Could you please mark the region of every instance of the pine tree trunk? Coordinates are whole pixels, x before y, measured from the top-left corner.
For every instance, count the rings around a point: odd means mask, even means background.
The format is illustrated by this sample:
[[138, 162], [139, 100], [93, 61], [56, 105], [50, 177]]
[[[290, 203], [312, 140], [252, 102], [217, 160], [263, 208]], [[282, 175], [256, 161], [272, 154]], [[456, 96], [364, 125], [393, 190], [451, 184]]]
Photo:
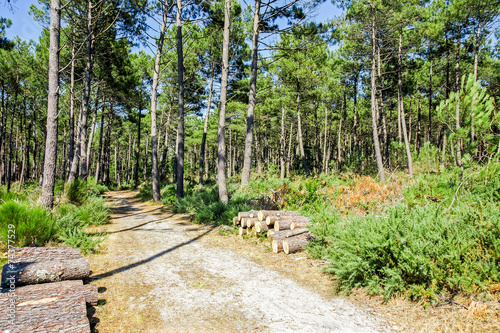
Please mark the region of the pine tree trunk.
[[61, 0], [51, 0], [51, 5], [50, 10], [51, 14], [50, 27], [49, 66], [49, 88], [47, 114], [46, 139], [45, 150], [44, 171], [42, 187], [42, 194], [39, 200], [39, 204], [52, 209], [54, 197], [55, 175], [56, 168], [57, 148], [58, 117], [59, 85], [59, 55], [60, 33], [61, 5]]
[[407, 156], [408, 166], [408, 170], [410, 177], [413, 177], [413, 171], [411, 151], [410, 149], [409, 140], [407, 133], [406, 123], [405, 119], [403, 98], [402, 91], [402, 28], [400, 28], [399, 33], [398, 61], [398, 111], [401, 115], [401, 123], [402, 127], [405, 146]]
[[383, 181], [385, 180], [385, 174], [382, 159], [378, 135], [377, 121], [377, 117], [376, 82], [376, 45], [375, 22], [375, 9], [372, 1], [372, 32], [371, 36], [372, 38], [372, 58], [371, 81], [371, 103], [372, 125], [374, 145], [376, 161], [377, 162], [378, 174], [380, 180]]
[[162, 157], [161, 161], [160, 172], [160, 182], [165, 178], [165, 174], [167, 173], [165, 169], [167, 157], [168, 157], [169, 143], [169, 138], [171, 123], [172, 106], [171, 104], [168, 110], [167, 119], [167, 123], [165, 127], [165, 135], [163, 145]]
[[281, 119], [281, 126], [280, 147], [280, 178], [283, 179], [285, 178], [285, 147], [286, 143], [285, 138], [285, 108], [286, 107], [282, 106]]
[[178, 121], [177, 140], [176, 163], [176, 176], [177, 184], [176, 193], [177, 199], [181, 199], [184, 195], [184, 185], [183, 181], [184, 171], [184, 81], [183, 48], [182, 25], [181, 17], [182, 11], [182, 7], [181, 0], [177, 0], [177, 12], [176, 16], [177, 34], [177, 45], [178, 67], [178, 83], [179, 87], [178, 98]]
[[261, 0], [255, 0], [253, 27], [252, 50], [252, 57], [250, 83], [249, 101], [246, 125], [246, 129], [245, 146], [241, 185], [244, 185], [248, 183], [250, 179], [250, 174], [252, 163], [253, 133], [254, 112], [255, 108], [256, 96], [257, 71], [258, 67], [257, 60], [258, 62], [258, 42], [259, 36], [260, 10]]
[[[432, 143], [432, 96], [433, 92], [432, 87], [433, 67], [433, 61], [431, 58], [430, 62], [429, 77], [429, 103], [428, 101], [429, 107], [429, 113], [428, 118], [429, 122], [428, 127], [428, 132], [427, 141], [431, 141]], [[420, 113], [420, 108], [419, 111]]]
[[90, 173], [90, 169], [89, 171], [90, 163], [90, 157], [92, 145], [93, 140], [95, 131], [96, 123], [98, 108], [98, 104], [99, 88], [96, 95], [95, 104], [95, 109], [92, 120], [91, 127], [87, 149], [86, 156], [87, 154], [87, 158], [86, 162], [87, 164], [86, 168], [89, 175]]
[[141, 132], [141, 127], [142, 109], [142, 105], [139, 105], [138, 116], [137, 137], [137, 145], [135, 148], [135, 157], [134, 178], [134, 184], [133, 188], [135, 189], [138, 187], [139, 183], [139, 166], [140, 152]]
[[74, 77], [75, 73], [75, 36], [73, 30], [72, 37], [72, 47], [71, 52], [72, 56], [71, 60], [70, 81], [70, 104], [69, 127], [69, 141], [68, 164], [70, 168], [74, 157], [74, 141], [75, 135], [74, 131], [75, 123], [74, 125], [75, 120], [74, 109], [74, 89], [75, 81]]
[[[104, 117], [105, 113], [104, 111], [104, 107], [103, 107], [101, 115], [101, 127], [99, 135], [98, 157], [98, 159], [95, 172], [95, 178], [96, 182], [100, 182], [102, 175], [102, 154], [103, 146], [102, 148], [103, 142], [103, 136], [105, 120]], [[129, 138], [129, 143], [130, 141], [130, 136]]]
[[218, 177], [219, 198], [223, 204], [228, 204], [228, 195], [226, 181], [226, 155], [225, 132], [226, 102], [227, 103], [228, 74], [229, 70], [229, 54], [230, 22], [231, 0], [225, 0], [224, 12], [225, 14], [224, 22], [223, 39], [222, 64], [221, 89], [220, 98], [218, 133], [217, 137], [218, 139], [218, 156], [217, 160], [218, 164]]
[[204, 128], [201, 145], [200, 149], [199, 168], [199, 186], [203, 185], [203, 181], [205, 157], [205, 151], [207, 132], [208, 132], [209, 116], [211, 108], [212, 97], [213, 93], [213, 86], [215, 74], [215, 61], [212, 60], [212, 67], [210, 83], [209, 94], [208, 99], [207, 108], [204, 121]]
[[307, 177], [311, 177], [310, 172], [308, 168], [304, 149], [302, 133], [301, 114], [300, 110], [301, 112], [300, 105], [301, 107], [300, 92], [299, 85], [297, 84], [297, 120], [298, 128], [297, 126], [298, 136], [298, 140], [300, 153], [303, 166], [306, 173]]
[[386, 123], [386, 115], [383, 96], [384, 85], [384, 81], [382, 76], [381, 67], [380, 47], [377, 48], [378, 66], [378, 77], [380, 84], [381, 89], [378, 91], [380, 100], [380, 119], [382, 123], [383, 136], [384, 148], [384, 154], [385, 164], [390, 168], [389, 146], [388, 133]]
[[[456, 79], [455, 84], [456, 94], [459, 95], [460, 91], [460, 46], [461, 35], [460, 31], [461, 27], [460, 23], [458, 27], [459, 33], [457, 38], [456, 57]], [[460, 180], [464, 179], [463, 178], [463, 174], [464, 168], [462, 160], [462, 139], [458, 139], [456, 150], [456, 162], [460, 169]], [[460, 120], [460, 103], [456, 103], [456, 112], [455, 118], [456, 120], [455, 127], [457, 134], [461, 127]]]

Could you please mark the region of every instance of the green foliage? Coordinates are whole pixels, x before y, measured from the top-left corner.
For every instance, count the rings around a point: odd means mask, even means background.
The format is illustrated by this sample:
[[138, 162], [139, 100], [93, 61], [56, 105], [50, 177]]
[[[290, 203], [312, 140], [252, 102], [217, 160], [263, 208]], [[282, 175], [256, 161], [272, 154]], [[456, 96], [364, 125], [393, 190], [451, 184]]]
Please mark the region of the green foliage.
[[229, 189], [230, 197], [228, 204], [223, 204], [219, 199], [218, 188], [215, 186], [200, 188], [190, 195], [187, 195], [180, 200], [174, 202], [173, 209], [175, 213], [193, 213], [193, 222], [198, 223], [231, 224], [233, 216], [237, 216], [238, 212], [251, 210], [253, 208], [245, 203], [246, 197], [240, 193], [237, 193], [233, 190]]
[[85, 232], [84, 228], [79, 227], [78, 225], [73, 228], [66, 228], [61, 231], [60, 239], [67, 245], [71, 246], [75, 248], [80, 248], [83, 253], [89, 253], [93, 251], [96, 246], [102, 242], [102, 237], [90, 235]]
[[10, 201], [0, 205], [0, 238], [3, 247], [7, 247], [8, 243], [9, 225], [14, 225], [15, 237], [12, 239], [15, 245], [20, 247], [38, 245], [43, 245], [51, 240], [55, 239], [56, 234], [56, 230], [54, 218], [46, 208], [33, 206], [26, 203], [14, 201]]

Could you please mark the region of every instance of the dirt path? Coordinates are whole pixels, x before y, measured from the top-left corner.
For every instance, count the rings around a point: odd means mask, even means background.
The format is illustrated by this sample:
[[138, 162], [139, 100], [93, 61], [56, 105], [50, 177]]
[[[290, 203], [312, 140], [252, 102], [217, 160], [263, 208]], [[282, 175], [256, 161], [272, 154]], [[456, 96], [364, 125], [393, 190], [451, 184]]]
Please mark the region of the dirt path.
[[109, 192], [109, 199], [114, 202], [112, 223], [104, 229], [108, 234], [102, 253], [91, 257], [94, 283], [101, 287], [101, 305], [97, 307], [95, 316], [99, 321], [95, 332], [305, 332], [384, 332], [389, 330], [368, 310], [364, 310], [341, 298], [327, 299], [307, 289], [280, 273], [246, 258], [242, 255], [208, 240], [214, 233], [211, 227], [192, 225], [188, 216], [170, 214], [164, 207], [150, 205], [139, 202], [130, 191]]

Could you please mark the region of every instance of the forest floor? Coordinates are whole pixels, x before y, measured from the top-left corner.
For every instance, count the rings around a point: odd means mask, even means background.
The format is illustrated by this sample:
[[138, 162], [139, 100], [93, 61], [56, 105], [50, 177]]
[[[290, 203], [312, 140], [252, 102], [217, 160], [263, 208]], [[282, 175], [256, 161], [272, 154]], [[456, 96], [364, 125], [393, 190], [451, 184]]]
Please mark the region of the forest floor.
[[189, 216], [170, 213], [169, 207], [140, 201], [134, 191], [117, 191], [106, 193], [113, 210], [111, 223], [92, 230], [108, 234], [99, 253], [90, 256], [93, 283], [100, 287], [100, 302], [93, 319], [97, 322], [94, 332], [337, 332], [386, 332], [396, 328], [373, 309], [350, 301], [344, 297], [332, 297], [333, 279], [318, 268], [323, 262], [311, 260], [303, 253], [286, 256], [272, 253], [262, 245], [243, 240], [232, 234], [224, 236], [218, 227], [192, 224]]

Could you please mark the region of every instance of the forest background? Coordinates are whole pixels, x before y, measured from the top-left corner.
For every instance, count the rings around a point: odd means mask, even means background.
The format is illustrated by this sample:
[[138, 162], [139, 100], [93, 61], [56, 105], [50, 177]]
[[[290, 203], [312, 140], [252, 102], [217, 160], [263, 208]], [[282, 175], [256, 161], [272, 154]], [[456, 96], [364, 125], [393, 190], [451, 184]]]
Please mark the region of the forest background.
[[[278, 208], [296, 209], [313, 218], [316, 240], [308, 247], [312, 255], [329, 260], [328, 271], [338, 278], [339, 291], [364, 286], [369, 292], [435, 301], [440, 293], [476, 293], [499, 289], [500, 273], [500, 117], [499, 2], [491, 0], [429, 1], [337, 1], [339, 15], [320, 22], [309, 17], [325, 5], [315, 1], [160, 1], [55, 0], [39, 2], [30, 9], [33, 19], [44, 28], [37, 41], [5, 37], [13, 20], [2, 19], [0, 33], [1, 100], [0, 135], [1, 228], [16, 220], [19, 245], [38, 244], [59, 240], [91, 250], [100, 239], [85, 232], [87, 225], [105, 223], [108, 212], [98, 195], [109, 188], [139, 188], [143, 197], [173, 205], [177, 212], [192, 212], [196, 222], [228, 223], [237, 211], [273, 202]], [[5, 8], [15, 10], [16, 2], [4, 1]]]

